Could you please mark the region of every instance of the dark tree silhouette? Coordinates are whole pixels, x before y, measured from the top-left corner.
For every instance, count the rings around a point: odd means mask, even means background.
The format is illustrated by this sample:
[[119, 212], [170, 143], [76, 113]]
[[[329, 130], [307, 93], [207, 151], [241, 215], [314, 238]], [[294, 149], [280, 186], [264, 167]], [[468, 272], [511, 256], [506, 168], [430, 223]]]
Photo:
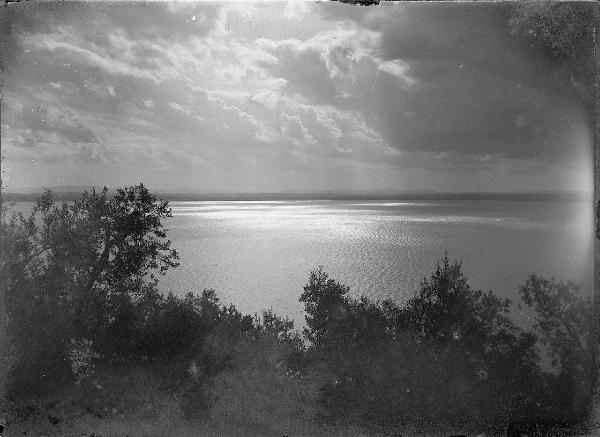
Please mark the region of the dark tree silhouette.
[[552, 359], [552, 364], [560, 370], [560, 378], [563, 382], [563, 391], [568, 394], [566, 407], [576, 416], [586, 413], [590, 403], [593, 377], [594, 351], [591, 336], [593, 325], [594, 311], [591, 299], [580, 296], [580, 285], [571, 281], [567, 283], [553, 279], [549, 280], [532, 274], [524, 285], [519, 288], [522, 300], [527, 306], [535, 310], [535, 319], [534, 328], [538, 334], [541, 341], [548, 346]]
[[[515, 3], [510, 23], [514, 34], [525, 36], [533, 43], [545, 48], [559, 64], [569, 69], [569, 85], [585, 105], [594, 126], [594, 159], [595, 163], [594, 202], [600, 208], [600, 200], [598, 196], [600, 184], [600, 156], [598, 149], [600, 138], [600, 4], [596, 2], [558, 2], [537, 0]], [[595, 322], [591, 334], [591, 343], [596, 345], [596, 349], [591, 358], [597, 361], [593, 366], [593, 385], [598, 386], [598, 356], [600, 352], [600, 270], [596, 268], [594, 283], [595, 294], [594, 311]], [[594, 262], [596, 267], [600, 261], [600, 248], [595, 244]], [[596, 237], [600, 239], [600, 214], [597, 208]], [[593, 405], [600, 409], [600, 389], [596, 386], [596, 398]], [[599, 420], [600, 411], [596, 411], [592, 414]]]
[[545, 50], [554, 59], [557, 64], [568, 68], [568, 83], [590, 109], [593, 109], [595, 98], [593, 90], [595, 85], [594, 78], [595, 51], [597, 47], [598, 29], [600, 25], [600, 17], [597, 4], [593, 2], [558, 2], [543, 0], [515, 3], [509, 23], [513, 34], [525, 37], [533, 44]]
[[64, 361], [65, 348], [71, 338], [85, 338], [101, 344], [109, 342], [107, 336], [113, 323], [119, 319], [119, 308], [123, 308], [123, 300], [142, 299], [147, 293], [154, 293], [157, 276], [178, 265], [178, 254], [170, 246], [162, 221], [171, 215], [167, 202], [159, 199], [141, 184], [119, 190], [111, 197], [107, 190], [86, 192], [74, 202], [57, 205], [49, 191], [45, 192], [37, 202], [29, 216], [15, 215], [5, 226], [7, 242], [4, 246], [3, 274], [6, 310], [9, 318], [8, 334], [17, 350], [17, 368], [31, 371], [19, 373], [32, 383], [44, 378], [49, 379], [53, 367], [59, 375], [65, 367]]
[[501, 300], [490, 292], [486, 293], [471, 288], [463, 274], [459, 263], [450, 264], [446, 256], [428, 280], [424, 280], [419, 290], [404, 308], [388, 300], [380, 303], [364, 298], [357, 299], [349, 296], [349, 288], [332, 279], [320, 268], [311, 273], [300, 299], [305, 304], [306, 322], [305, 336], [311, 343], [308, 353], [314, 366], [323, 366], [332, 378], [322, 387], [321, 402], [329, 419], [364, 423], [431, 422], [453, 423], [463, 420], [474, 423], [479, 421], [493, 423], [535, 411], [536, 394], [540, 381], [535, 336], [516, 327], [508, 316], [510, 302]]

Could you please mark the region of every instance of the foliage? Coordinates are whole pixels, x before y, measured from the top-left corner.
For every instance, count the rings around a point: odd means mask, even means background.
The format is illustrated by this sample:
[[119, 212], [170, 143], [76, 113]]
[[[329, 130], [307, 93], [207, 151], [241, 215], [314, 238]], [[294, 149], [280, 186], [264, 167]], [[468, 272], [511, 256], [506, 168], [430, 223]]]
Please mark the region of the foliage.
[[451, 265], [446, 255], [429, 279], [424, 280], [418, 293], [410, 299], [403, 311], [402, 321], [407, 329], [428, 342], [439, 347], [446, 359], [459, 362], [467, 380], [485, 380], [483, 390], [490, 390], [489, 397], [496, 400], [500, 396], [505, 396], [504, 403], [509, 405], [515, 411], [530, 407], [528, 395], [522, 391], [536, 374], [538, 357], [535, 336], [520, 329], [512, 322], [509, 316], [511, 304], [510, 300], [501, 300], [490, 291], [485, 292], [471, 288], [462, 272], [461, 264], [457, 262]]
[[276, 337], [282, 343], [295, 341], [298, 337], [294, 329], [294, 322], [287, 317], [283, 318], [274, 313], [272, 309], [263, 310], [262, 315], [262, 319], [256, 319], [255, 322], [256, 326], [261, 330], [266, 333]]
[[294, 347], [274, 331], [261, 324], [254, 336], [243, 336], [237, 343], [232, 354], [230, 367], [216, 375], [206, 387], [209, 398], [210, 408], [208, 412], [209, 417], [218, 422], [230, 423], [253, 430], [247, 434], [258, 435], [281, 435], [285, 430], [291, 435], [301, 434], [296, 430], [307, 423], [311, 423], [318, 409], [317, 401], [319, 380], [317, 375], [294, 371], [289, 366], [289, 356]]
[[[510, 421], [527, 419], [572, 418], [571, 399], [559, 390], [565, 379], [540, 369], [536, 335], [517, 327], [510, 319], [510, 301], [500, 299], [491, 292], [472, 289], [464, 276], [460, 263], [450, 263], [446, 255], [429, 278], [423, 281], [419, 290], [403, 308], [388, 300], [381, 303], [350, 297], [348, 288], [332, 279], [320, 268], [312, 272], [300, 298], [305, 305], [307, 326], [304, 333], [310, 345], [307, 351], [312, 366], [322, 366], [329, 378], [322, 387], [320, 400], [326, 420], [366, 424], [435, 423], [461, 425], [461, 421], [472, 424], [501, 424]], [[573, 308], [574, 313], [564, 313], [565, 321], [577, 320], [585, 312], [578, 306]], [[534, 308], [554, 322], [559, 315]], [[577, 342], [569, 337], [565, 342], [571, 346]], [[540, 292], [552, 295], [552, 291], [544, 289]], [[554, 330], [549, 336], [559, 335]]]
[[515, 329], [508, 316], [511, 302], [507, 300], [502, 301], [491, 292], [485, 293], [479, 290], [472, 290], [462, 272], [461, 263], [455, 263], [451, 265], [446, 255], [429, 280], [425, 278], [417, 294], [409, 300], [404, 311], [406, 327], [421, 336], [430, 340], [451, 343], [465, 343], [471, 346], [481, 346], [487, 341], [489, 336], [504, 331], [511, 331]]
[[593, 328], [594, 313], [593, 304], [590, 298], [582, 297], [580, 293], [581, 285], [571, 281], [567, 282], [557, 281], [553, 278], [549, 280], [532, 274], [524, 285], [520, 287], [521, 298], [525, 305], [535, 310], [535, 319], [534, 328], [543, 344], [547, 345], [552, 359], [552, 365], [558, 368], [560, 372], [556, 380], [561, 383], [563, 391], [567, 395], [567, 401], [564, 407], [574, 415], [580, 415], [585, 413], [590, 400], [593, 376], [593, 356], [594, 350], [591, 340], [591, 332]]
[[599, 200], [596, 205], [596, 230], [595, 234], [597, 239], [600, 239], [600, 200]]
[[581, 285], [571, 281], [567, 283], [553, 279], [549, 280], [531, 274], [524, 285], [519, 288], [523, 303], [535, 310], [535, 328], [544, 344], [548, 344], [553, 357], [553, 365], [559, 365], [564, 369], [581, 362], [591, 348], [590, 339], [590, 333], [593, 316], [593, 305], [591, 299], [580, 296]]
[[[157, 292], [157, 275], [177, 265], [177, 253], [171, 248], [161, 221], [171, 215], [167, 203], [157, 199], [141, 186], [119, 190], [112, 198], [107, 191], [86, 193], [73, 204], [55, 205], [50, 192], [41, 197], [30, 216], [16, 216], [2, 222], [4, 249], [2, 267], [10, 336], [18, 351], [10, 392], [13, 399], [63, 394], [97, 417], [110, 417], [112, 411], [151, 414], [162, 405], [189, 418], [252, 422], [256, 433], [271, 433], [284, 426], [296, 429], [313, 417], [342, 425], [394, 428], [408, 424], [415, 427], [483, 425], [498, 425], [532, 418], [569, 420], [580, 415], [589, 403], [592, 303], [579, 296], [579, 285], [531, 276], [520, 290], [522, 302], [535, 314], [534, 333], [518, 327], [510, 320], [511, 302], [470, 286], [459, 262], [450, 263], [447, 254], [404, 306], [351, 296], [349, 287], [330, 278], [321, 267], [311, 272], [300, 298], [307, 314], [303, 336], [295, 329], [293, 321], [266, 310], [259, 316], [244, 315], [232, 305], [223, 306], [213, 289], [181, 296]], [[557, 372], [546, 372], [539, 366], [538, 339], [548, 348]], [[132, 392], [120, 400], [122, 383]], [[269, 426], [273, 412], [278, 416], [275, 428]]]
[[595, 32], [600, 31], [600, 21], [598, 20], [597, 7], [593, 2], [560, 2], [545, 0], [529, 0], [514, 3], [509, 23], [512, 33], [528, 39], [531, 43], [544, 49], [557, 61], [567, 66], [570, 70], [570, 84], [575, 89], [586, 104], [593, 105], [593, 89], [594, 71], [592, 51], [597, 44]]
[[[5, 271], [5, 265], [7, 258], [7, 249], [10, 245], [9, 236], [7, 228], [7, 219], [11, 205], [5, 198], [3, 180], [0, 173], [0, 347], [3, 352], [0, 358], [0, 401], [4, 394], [5, 383], [8, 370], [11, 366], [12, 348], [8, 340], [6, 333], [7, 318], [3, 296], [3, 293], [6, 288], [6, 276], [3, 272]], [[5, 158], [0, 155], [0, 162]]]
[[345, 310], [344, 305], [348, 303], [346, 295], [350, 289], [329, 278], [321, 266], [319, 268], [310, 272], [309, 281], [299, 299], [299, 301], [304, 303], [306, 314], [305, 318], [307, 327], [304, 329], [304, 333], [308, 340], [317, 348], [326, 341], [326, 337], [335, 326], [335, 324], [343, 318]]
[[561, 59], [570, 60], [589, 56], [593, 39], [593, 28], [595, 23], [591, 5], [583, 2], [556, 2], [544, 0], [529, 1], [516, 3], [513, 15], [509, 20], [513, 33], [521, 33], [535, 41], [539, 42], [549, 49], [553, 55]]
[[[545, 49], [559, 65], [569, 72], [569, 85], [585, 105], [592, 119], [596, 120], [594, 131], [594, 142], [598, 144], [600, 103], [597, 89], [600, 84], [600, 9], [597, 2], [559, 2], [537, 0], [515, 3], [509, 23], [513, 33], [529, 39], [531, 43]], [[574, 284], [563, 284], [532, 277], [521, 290], [527, 305], [540, 311], [536, 329], [542, 339], [549, 345], [555, 364], [560, 363], [561, 371], [552, 385], [562, 384], [569, 398], [564, 409], [575, 416], [585, 413], [590, 400], [592, 386], [597, 383], [597, 367], [594, 363], [594, 351], [585, 343], [592, 328], [598, 336], [598, 312], [596, 312], [596, 327], [590, 327], [588, 320], [592, 315], [592, 306], [585, 303], [567, 290], [577, 288]], [[596, 239], [600, 234], [600, 216], [597, 208], [596, 215]], [[562, 305], [570, 305], [563, 313]], [[559, 74], [554, 77], [567, 76]]]
[[192, 359], [201, 346], [206, 334], [213, 329], [217, 321], [219, 309], [218, 302], [212, 290], [205, 290], [200, 297], [189, 293], [183, 299], [170, 294], [165, 297], [157, 296], [151, 310], [139, 318], [132, 333], [134, 337], [133, 341], [134, 345], [132, 349], [138, 353], [138, 357], [151, 360], [168, 360], [177, 358], [186, 359]]
[[114, 331], [115, 323], [123, 320], [121, 312], [132, 302], [151, 294], [158, 275], [177, 264], [177, 252], [171, 248], [161, 221], [171, 215], [167, 202], [159, 200], [142, 185], [117, 190], [111, 198], [107, 190], [86, 192], [72, 203], [55, 204], [51, 192], [45, 192], [34, 206], [29, 216], [15, 215], [7, 223], [7, 241], [3, 273], [5, 280], [5, 304], [9, 318], [8, 333], [17, 351], [17, 363], [23, 384], [34, 387], [45, 379], [59, 380], [70, 372], [64, 358], [70, 338], [87, 338], [94, 341], [101, 353], [111, 354], [106, 348]]
[[95, 368], [94, 361], [101, 356], [93, 350], [92, 346], [93, 342], [86, 339], [76, 340], [71, 338], [71, 346], [68, 355], [68, 359], [77, 384], [80, 384], [85, 378], [89, 378], [94, 374]]

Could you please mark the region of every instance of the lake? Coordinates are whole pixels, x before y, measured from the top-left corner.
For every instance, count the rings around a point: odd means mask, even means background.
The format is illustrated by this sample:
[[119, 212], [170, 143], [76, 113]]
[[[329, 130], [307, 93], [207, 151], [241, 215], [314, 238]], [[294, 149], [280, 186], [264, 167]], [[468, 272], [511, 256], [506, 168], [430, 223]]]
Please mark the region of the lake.
[[181, 266], [167, 274], [160, 282], [161, 289], [179, 294], [213, 287], [224, 304], [234, 303], [241, 311], [253, 313], [271, 307], [275, 312], [292, 317], [301, 325], [304, 318], [298, 298], [311, 270], [320, 265], [335, 279], [349, 286], [353, 295], [364, 295], [375, 300], [389, 298], [401, 303], [415, 293], [424, 277], [429, 275], [447, 250], [450, 258], [462, 261], [464, 271], [473, 287], [492, 290], [502, 297], [518, 300], [518, 288], [531, 273], [583, 282], [585, 293], [591, 294], [593, 287], [593, 207], [587, 202], [513, 201], [424, 201], [420, 202], [376, 201], [250, 201], [172, 202], [173, 217], [166, 222], [173, 245], [181, 255]]

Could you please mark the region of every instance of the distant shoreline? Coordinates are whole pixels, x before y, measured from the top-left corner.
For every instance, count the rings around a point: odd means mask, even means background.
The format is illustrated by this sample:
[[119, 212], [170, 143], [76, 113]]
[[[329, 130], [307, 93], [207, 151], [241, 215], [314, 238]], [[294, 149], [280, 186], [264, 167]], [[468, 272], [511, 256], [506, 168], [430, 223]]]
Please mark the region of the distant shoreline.
[[[219, 193], [171, 192], [156, 190], [155, 193], [165, 200], [174, 201], [317, 201], [321, 200], [358, 201], [421, 201], [444, 200], [478, 200], [501, 201], [556, 201], [569, 202], [592, 201], [592, 194], [583, 192], [479, 192], [457, 193], [429, 192], [415, 192], [395, 193], [373, 192], [366, 193], [354, 192], [327, 192], [285, 193]], [[35, 192], [5, 192], [6, 200], [21, 201], [34, 201], [41, 195], [42, 190]], [[55, 200], [69, 201], [78, 198], [83, 191], [91, 189], [90, 187], [82, 187], [77, 191], [70, 191], [52, 190]]]

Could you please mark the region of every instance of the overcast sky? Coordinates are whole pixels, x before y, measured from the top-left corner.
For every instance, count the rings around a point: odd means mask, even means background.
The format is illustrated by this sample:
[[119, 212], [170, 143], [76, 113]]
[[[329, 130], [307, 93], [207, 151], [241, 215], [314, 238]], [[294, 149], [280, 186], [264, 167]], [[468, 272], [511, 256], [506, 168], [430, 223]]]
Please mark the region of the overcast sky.
[[195, 189], [211, 191], [354, 190], [383, 189], [457, 191], [487, 191], [591, 189], [592, 161], [592, 134], [589, 118], [574, 94], [551, 87], [557, 77], [569, 73], [508, 32], [506, 4], [385, 4], [378, 7], [356, 7], [340, 4], [288, 2], [247, 4], [206, 3], [122, 4], [79, 4], [69, 3], [26, 3], [12, 9], [12, 37], [6, 41], [4, 60], [6, 71], [2, 116], [3, 174], [8, 188], [66, 185], [108, 185], [113, 187], [141, 182], [155, 189]]

